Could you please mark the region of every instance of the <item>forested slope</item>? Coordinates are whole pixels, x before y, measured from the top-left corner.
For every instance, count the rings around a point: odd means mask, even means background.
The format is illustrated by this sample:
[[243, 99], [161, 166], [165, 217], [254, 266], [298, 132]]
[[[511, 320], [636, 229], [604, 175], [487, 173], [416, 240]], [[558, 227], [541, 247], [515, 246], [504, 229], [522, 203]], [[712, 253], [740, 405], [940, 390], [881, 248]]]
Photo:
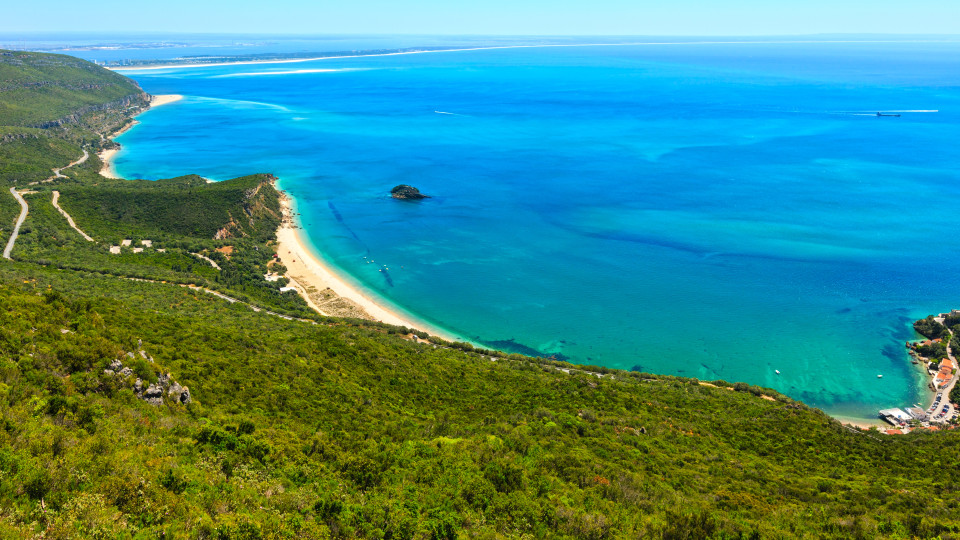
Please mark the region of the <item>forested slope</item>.
[[0, 50], [0, 126], [48, 127], [61, 122], [75, 121], [80, 115], [112, 103], [131, 102], [143, 92], [134, 81], [90, 63], [71, 56]]

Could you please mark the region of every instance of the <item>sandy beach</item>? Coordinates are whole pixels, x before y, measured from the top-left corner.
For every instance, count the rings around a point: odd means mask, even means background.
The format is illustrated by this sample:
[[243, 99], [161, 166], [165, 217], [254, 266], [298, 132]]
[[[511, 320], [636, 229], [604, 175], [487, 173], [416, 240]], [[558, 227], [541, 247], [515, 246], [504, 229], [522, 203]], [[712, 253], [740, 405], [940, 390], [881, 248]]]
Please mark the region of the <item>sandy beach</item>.
[[840, 416], [832, 416], [833, 418], [846, 425], [856, 427], [861, 429], [868, 430], [872, 428], [876, 428], [881, 430], [894, 429], [891, 425], [878, 419], [876, 420], [872, 420]]
[[286, 277], [291, 278], [291, 283], [313, 308], [324, 315], [367, 319], [424, 331], [451, 341], [459, 341], [460, 339], [409, 319], [367, 296], [341, 278], [327, 265], [312, 254], [305, 244], [301, 236], [293, 200], [287, 195], [283, 194], [281, 198], [284, 216], [283, 223], [277, 233], [279, 259], [287, 269]]
[[120, 178], [116, 173], [112, 161], [115, 154], [119, 152], [119, 148], [114, 147], [109, 149], [102, 150], [98, 155], [102, 163], [102, 167], [100, 171], [100, 175], [109, 178], [115, 179]]
[[[119, 147], [105, 149], [97, 154], [102, 163], [100, 174], [107, 178], [120, 178], [116, 173], [112, 160], [119, 151]], [[172, 103], [181, 100], [184, 96], [176, 94], [171, 94], [167, 95], [157, 95], [151, 96], [150, 108]], [[135, 120], [109, 136], [111, 140], [136, 126], [139, 122]]]
[[184, 96], [176, 94], [169, 94], [165, 95], [153, 95], [150, 104], [151, 108], [154, 107], [160, 106], [182, 100]]

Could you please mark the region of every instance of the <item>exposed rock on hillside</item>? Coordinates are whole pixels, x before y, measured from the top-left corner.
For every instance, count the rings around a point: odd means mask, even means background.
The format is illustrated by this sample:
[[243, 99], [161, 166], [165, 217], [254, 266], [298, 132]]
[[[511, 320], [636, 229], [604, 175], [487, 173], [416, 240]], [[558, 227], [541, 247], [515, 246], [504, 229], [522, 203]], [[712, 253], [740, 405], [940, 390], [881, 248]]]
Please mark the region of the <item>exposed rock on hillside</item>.
[[[133, 384], [134, 393], [140, 398], [153, 405], [159, 406], [163, 404], [165, 393], [173, 403], [186, 404], [193, 402], [189, 388], [174, 381], [170, 373], [159, 375], [157, 382], [147, 385], [139, 376]], [[125, 379], [134, 376], [135, 372], [131, 367], [124, 365], [118, 358], [109, 364], [108, 369], [104, 369], [104, 374], [121, 377]], [[153, 364], [153, 358], [142, 349], [138, 352], [141, 357]], [[127, 352], [126, 357], [132, 360], [137, 356], [131, 352]]]

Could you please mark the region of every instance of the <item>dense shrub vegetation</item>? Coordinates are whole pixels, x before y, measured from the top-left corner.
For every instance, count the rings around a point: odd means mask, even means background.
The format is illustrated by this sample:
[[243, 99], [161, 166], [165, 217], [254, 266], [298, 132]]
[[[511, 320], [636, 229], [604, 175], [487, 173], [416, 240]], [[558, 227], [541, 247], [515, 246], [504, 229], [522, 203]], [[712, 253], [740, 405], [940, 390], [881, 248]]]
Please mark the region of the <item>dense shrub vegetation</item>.
[[[41, 530], [131, 535], [138, 531], [241, 536], [248, 527], [267, 537], [285, 532], [310, 537], [453, 537], [471, 532], [482, 534], [588, 537], [707, 535], [855, 537], [897, 532], [929, 536], [957, 531], [954, 460], [930, 457], [951, 455], [960, 441], [951, 432], [887, 438], [851, 431], [823, 414], [770, 391], [773, 401], [754, 395], [751, 387], [707, 386], [691, 380], [618, 371], [604, 378], [584, 372], [563, 373], [548, 363], [499, 358], [402, 340], [382, 330], [345, 323], [330, 325], [288, 321], [227, 305], [216, 298], [170, 285], [144, 283], [14, 263], [4, 267], [3, 280], [15, 274], [21, 283], [0, 288], [0, 348], [2, 381], [0, 505], [9, 534]], [[138, 339], [155, 360], [154, 372], [170, 372], [192, 389], [197, 403], [156, 408], [136, 399], [128, 386], [101, 372], [109, 361], [139, 348]]]

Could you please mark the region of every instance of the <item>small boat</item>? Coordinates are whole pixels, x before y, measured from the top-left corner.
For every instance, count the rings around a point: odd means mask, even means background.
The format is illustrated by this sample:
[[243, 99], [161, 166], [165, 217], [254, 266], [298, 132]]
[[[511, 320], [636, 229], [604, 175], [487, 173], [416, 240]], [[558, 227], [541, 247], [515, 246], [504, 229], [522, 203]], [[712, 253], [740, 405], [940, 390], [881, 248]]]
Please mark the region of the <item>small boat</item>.
[[775, 370], [775, 372], [778, 376], [780, 373], [780, 371], [779, 370]]
[[878, 374], [877, 377], [879, 378], [883, 378], [883, 375], [882, 374]]
[[878, 111], [876, 114], [877, 117], [901, 117], [901, 115], [899, 114], [885, 114]]

